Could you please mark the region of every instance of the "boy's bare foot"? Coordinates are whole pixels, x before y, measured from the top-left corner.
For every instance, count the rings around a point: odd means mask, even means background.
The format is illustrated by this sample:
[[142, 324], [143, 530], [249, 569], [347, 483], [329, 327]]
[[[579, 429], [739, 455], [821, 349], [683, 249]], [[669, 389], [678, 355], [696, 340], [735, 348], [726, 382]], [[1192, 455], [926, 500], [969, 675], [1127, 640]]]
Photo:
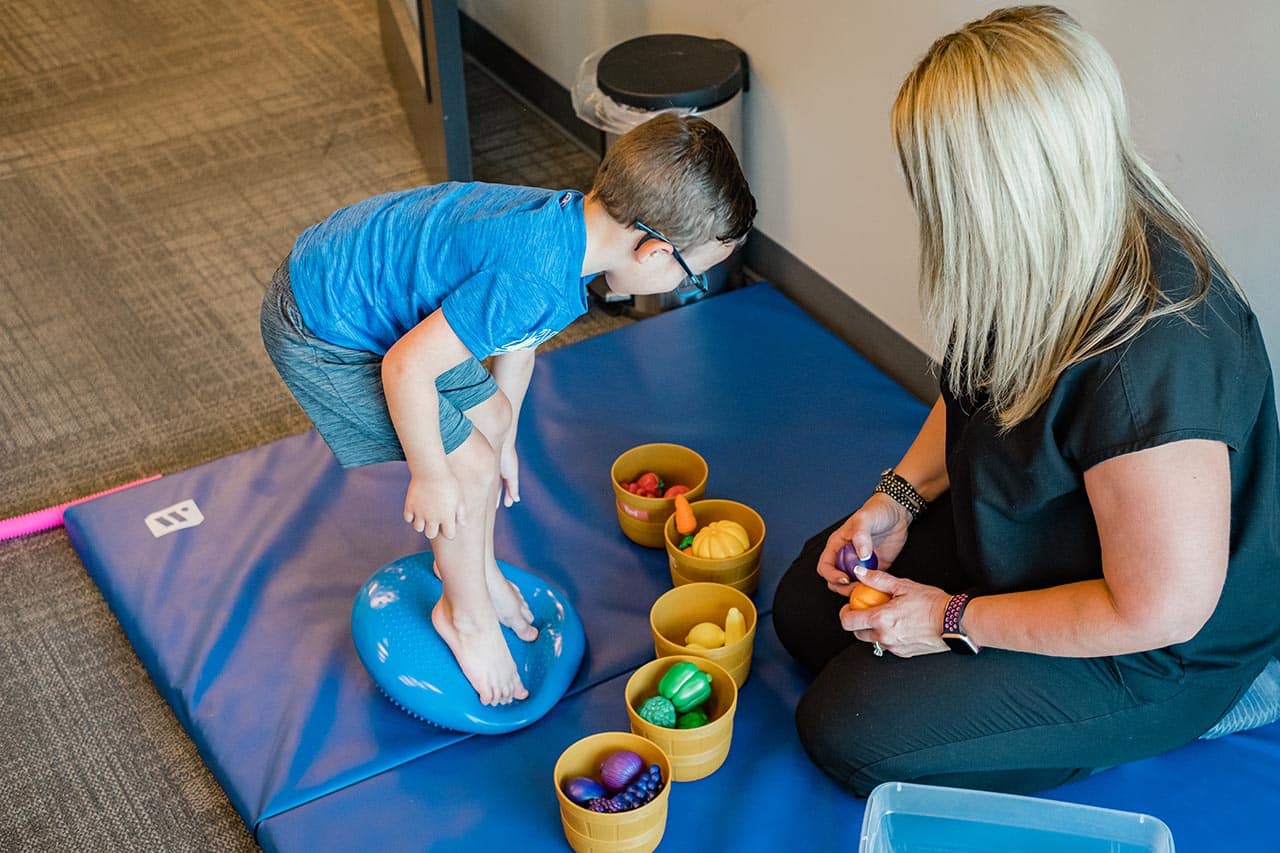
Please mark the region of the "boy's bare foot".
[[431, 616], [434, 627], [450, 648], [464, 675], [485, 705], [500, 705], [527, 698], [529, 693], [522, 683], [497, 621], [485, 624], [455, 617], [446, 597], [442, 596], [433, 609]]
[[496, 565], [486, 571], [486, 580], [492, 602], [501, 624], [511, 629], [522, 641], [531, 642], [537, 638], [539, 632], [533, 624], [533, 615], [518, 587], [503, 576]]

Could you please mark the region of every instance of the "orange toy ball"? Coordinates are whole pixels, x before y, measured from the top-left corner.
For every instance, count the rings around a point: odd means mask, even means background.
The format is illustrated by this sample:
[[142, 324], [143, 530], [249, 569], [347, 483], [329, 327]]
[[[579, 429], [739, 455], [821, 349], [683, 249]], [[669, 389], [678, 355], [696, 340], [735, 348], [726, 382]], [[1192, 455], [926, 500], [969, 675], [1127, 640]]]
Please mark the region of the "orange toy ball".
[[862, 583], [855, 583], [849, 598], [849, 605], [856, 610], [864, 610], [884, 604], [891, 599], [890, 595]]

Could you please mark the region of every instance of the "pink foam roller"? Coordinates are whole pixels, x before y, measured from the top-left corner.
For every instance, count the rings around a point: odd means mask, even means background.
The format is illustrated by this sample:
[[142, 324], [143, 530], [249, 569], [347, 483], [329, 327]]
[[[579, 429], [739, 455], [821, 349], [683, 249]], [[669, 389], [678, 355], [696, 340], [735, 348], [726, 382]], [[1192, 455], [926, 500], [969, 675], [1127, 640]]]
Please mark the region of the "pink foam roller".
[[64, 511], [72, 506], [157, 479], [162, 475], [157, 474], [127, 483], [74, 500], [0, 521], [0, 541], [16, 538], [52, 529], [62, 525]]

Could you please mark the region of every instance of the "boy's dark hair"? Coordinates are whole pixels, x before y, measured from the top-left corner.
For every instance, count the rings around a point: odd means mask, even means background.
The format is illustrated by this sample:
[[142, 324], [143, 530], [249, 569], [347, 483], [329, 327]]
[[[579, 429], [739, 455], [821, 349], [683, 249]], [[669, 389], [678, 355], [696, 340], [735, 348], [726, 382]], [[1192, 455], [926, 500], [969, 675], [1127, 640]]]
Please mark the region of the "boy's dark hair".
[[615, 221], [629, 227], [636, 219], [663, 233], [681, 250], [691, 250], [710, 241], [741, 242], [749, 232], [757, 207], [730, 142], [718, 128], [704, 118], [662, 113], [622, 135], [608, 151], [595, 176], [592, 191]]

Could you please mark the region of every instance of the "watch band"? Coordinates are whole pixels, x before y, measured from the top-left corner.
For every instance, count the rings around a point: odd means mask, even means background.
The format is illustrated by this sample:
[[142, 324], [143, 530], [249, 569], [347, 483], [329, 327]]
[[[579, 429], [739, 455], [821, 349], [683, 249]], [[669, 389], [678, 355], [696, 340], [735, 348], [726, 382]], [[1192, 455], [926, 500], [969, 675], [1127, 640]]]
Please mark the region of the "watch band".
[[960, 593], [951, 597], [945, 611], [942, 629], [944, 633], [961, 633], [960, 625], [963, 614], [971, 598], [968, 593]]
[[913, 520], [918, 517], [929, 505], [910, 482], [891, 468], [882, 472], [880, 479], [872, 493], [884, 493], [905, 508]]
[[973, 597], [967, 593], [960, 593], [951, 597], [945, 609], [941, 635], [943, 640], [953, 652], [966, 655], [976, 655], [982, 649], [964, 631], [961, 624], [965, 610]]

